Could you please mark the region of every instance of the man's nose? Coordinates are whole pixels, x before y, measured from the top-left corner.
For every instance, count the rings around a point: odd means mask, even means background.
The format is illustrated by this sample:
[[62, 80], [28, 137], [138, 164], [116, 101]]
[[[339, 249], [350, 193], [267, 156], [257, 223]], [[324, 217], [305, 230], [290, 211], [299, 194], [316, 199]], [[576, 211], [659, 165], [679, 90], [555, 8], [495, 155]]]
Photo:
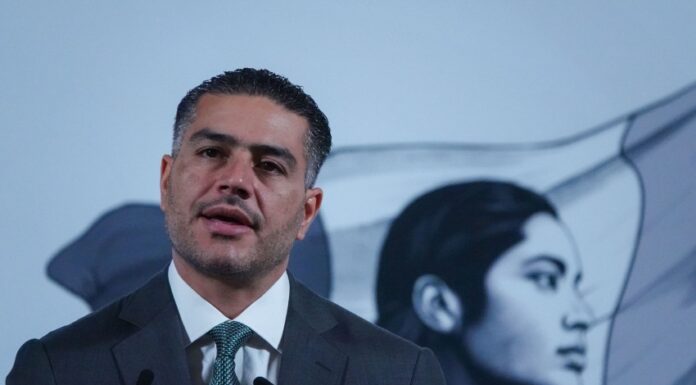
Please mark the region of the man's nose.
[[224, 194], [228, 194], [235, 195], [244, 200], [249, 199], [253, 194], [253, 183], [255, 176], [252, 161], [241, 156], [234, 156], [229, 158], [221, 171], [217, 186], [219, 191]]
[[566, 313], [563, 317], [562, 324], [565, 329], [572, 330], [587, 331], [593, 319], [593, 314], [591, 309], [584, 299], [580, 297], [575, 299]]

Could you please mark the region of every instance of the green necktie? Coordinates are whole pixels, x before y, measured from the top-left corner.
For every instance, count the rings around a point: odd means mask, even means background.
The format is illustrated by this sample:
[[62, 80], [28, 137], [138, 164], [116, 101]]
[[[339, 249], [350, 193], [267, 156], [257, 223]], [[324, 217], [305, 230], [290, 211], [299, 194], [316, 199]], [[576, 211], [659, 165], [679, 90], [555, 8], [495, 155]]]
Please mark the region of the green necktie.
[[212, 328], [208, 333], [214, 339], [217, 350], [217, 356], [214, 362], [213, 371], [209, 385], [240, 385], [240, 382], [235, 373], [235, 364], [234, 359], [238, 350], [253, 333], [249, 327], [239, 322], [228, 320]]

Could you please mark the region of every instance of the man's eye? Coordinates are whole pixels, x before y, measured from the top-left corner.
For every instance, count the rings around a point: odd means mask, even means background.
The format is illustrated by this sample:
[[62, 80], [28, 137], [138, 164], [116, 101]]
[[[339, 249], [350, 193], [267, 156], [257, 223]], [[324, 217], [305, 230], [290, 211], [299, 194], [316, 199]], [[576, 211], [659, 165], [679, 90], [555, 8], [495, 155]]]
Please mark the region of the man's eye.
[[222, 153], [219, 149], [215, 148], [207, 148], [200, 151], [201, 155], [208, 158], [216, 158], [221, 157]]
[[558, 285], [558, 276], [554, 274], [543, 272], [532, 272], [526, 276], [536, 285], [538, 289], [555, 291]]
[[261, 162], [257, 163], [256, 167], [261, 170], [268, 173], [274, 173], [283, 174], [284, 172], [283, 168], [279, 165], [273, 162], [269, 161], [259, 161]]

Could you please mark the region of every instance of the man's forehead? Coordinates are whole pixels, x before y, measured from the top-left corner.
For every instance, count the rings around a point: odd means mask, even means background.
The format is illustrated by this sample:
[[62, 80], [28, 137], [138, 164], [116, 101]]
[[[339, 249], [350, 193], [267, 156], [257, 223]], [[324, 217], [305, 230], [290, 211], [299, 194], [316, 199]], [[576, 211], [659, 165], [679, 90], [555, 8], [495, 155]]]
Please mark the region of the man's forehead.
[[295, 111], [288, 108], [283, 104], [268, 95], [258, 94], [236, 93], [206, 92], [198, 100], [195, 106], [195, 111], [205, 110], [208, 107], [221, 104], [231, 107], [239, 106], [240, 109], [248, 109], [256, 106], [263, 105], [272, 106], [288, 114], [292, 114], [298, 118], [306, 121], [307, 119]]
[[189, 126], [192, 130], [188, 129], [184, 136], [190, 136], [193, 130], [204, 128], [206, 123], [217, 120], [228, 124], [235, 123], [240, 125], [263, 122], [270, 128], [274, 128], [285, 132], [290, 135], [297, 131], [304, 138], [308, 132], [310, 124], [307, 118], [287, 108], [278, 102], [267, 96], [263, 95], [213, 93], [206, 93], [200, 97], [196, 104]]

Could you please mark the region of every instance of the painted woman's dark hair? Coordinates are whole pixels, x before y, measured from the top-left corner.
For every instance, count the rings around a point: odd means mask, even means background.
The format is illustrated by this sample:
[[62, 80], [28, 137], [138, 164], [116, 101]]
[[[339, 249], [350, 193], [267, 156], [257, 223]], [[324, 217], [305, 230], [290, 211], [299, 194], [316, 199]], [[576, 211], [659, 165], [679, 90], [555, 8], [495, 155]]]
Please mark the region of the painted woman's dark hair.
[[412, 309], [412, 291], [416, 279], [425, 274], [432, 274], [441, 278], [458, 293], [466, 309], [466, 322], [475, 322], [480, 316], [485, 306], [484, 278], [493, 262], [513, 246], [524, 239], [523, 226], [529, 218], [538, 213], [547, 213], [556, 218], [556, 211], [546, 198], [530, 190], [508, 182], [492, 181], [476, 181], [445, 186], [424, 194], [409, 204], [393, 222], [381, 251], [377, 283], [378, 324], [406, 338], [418, 343], [426, 331]]

